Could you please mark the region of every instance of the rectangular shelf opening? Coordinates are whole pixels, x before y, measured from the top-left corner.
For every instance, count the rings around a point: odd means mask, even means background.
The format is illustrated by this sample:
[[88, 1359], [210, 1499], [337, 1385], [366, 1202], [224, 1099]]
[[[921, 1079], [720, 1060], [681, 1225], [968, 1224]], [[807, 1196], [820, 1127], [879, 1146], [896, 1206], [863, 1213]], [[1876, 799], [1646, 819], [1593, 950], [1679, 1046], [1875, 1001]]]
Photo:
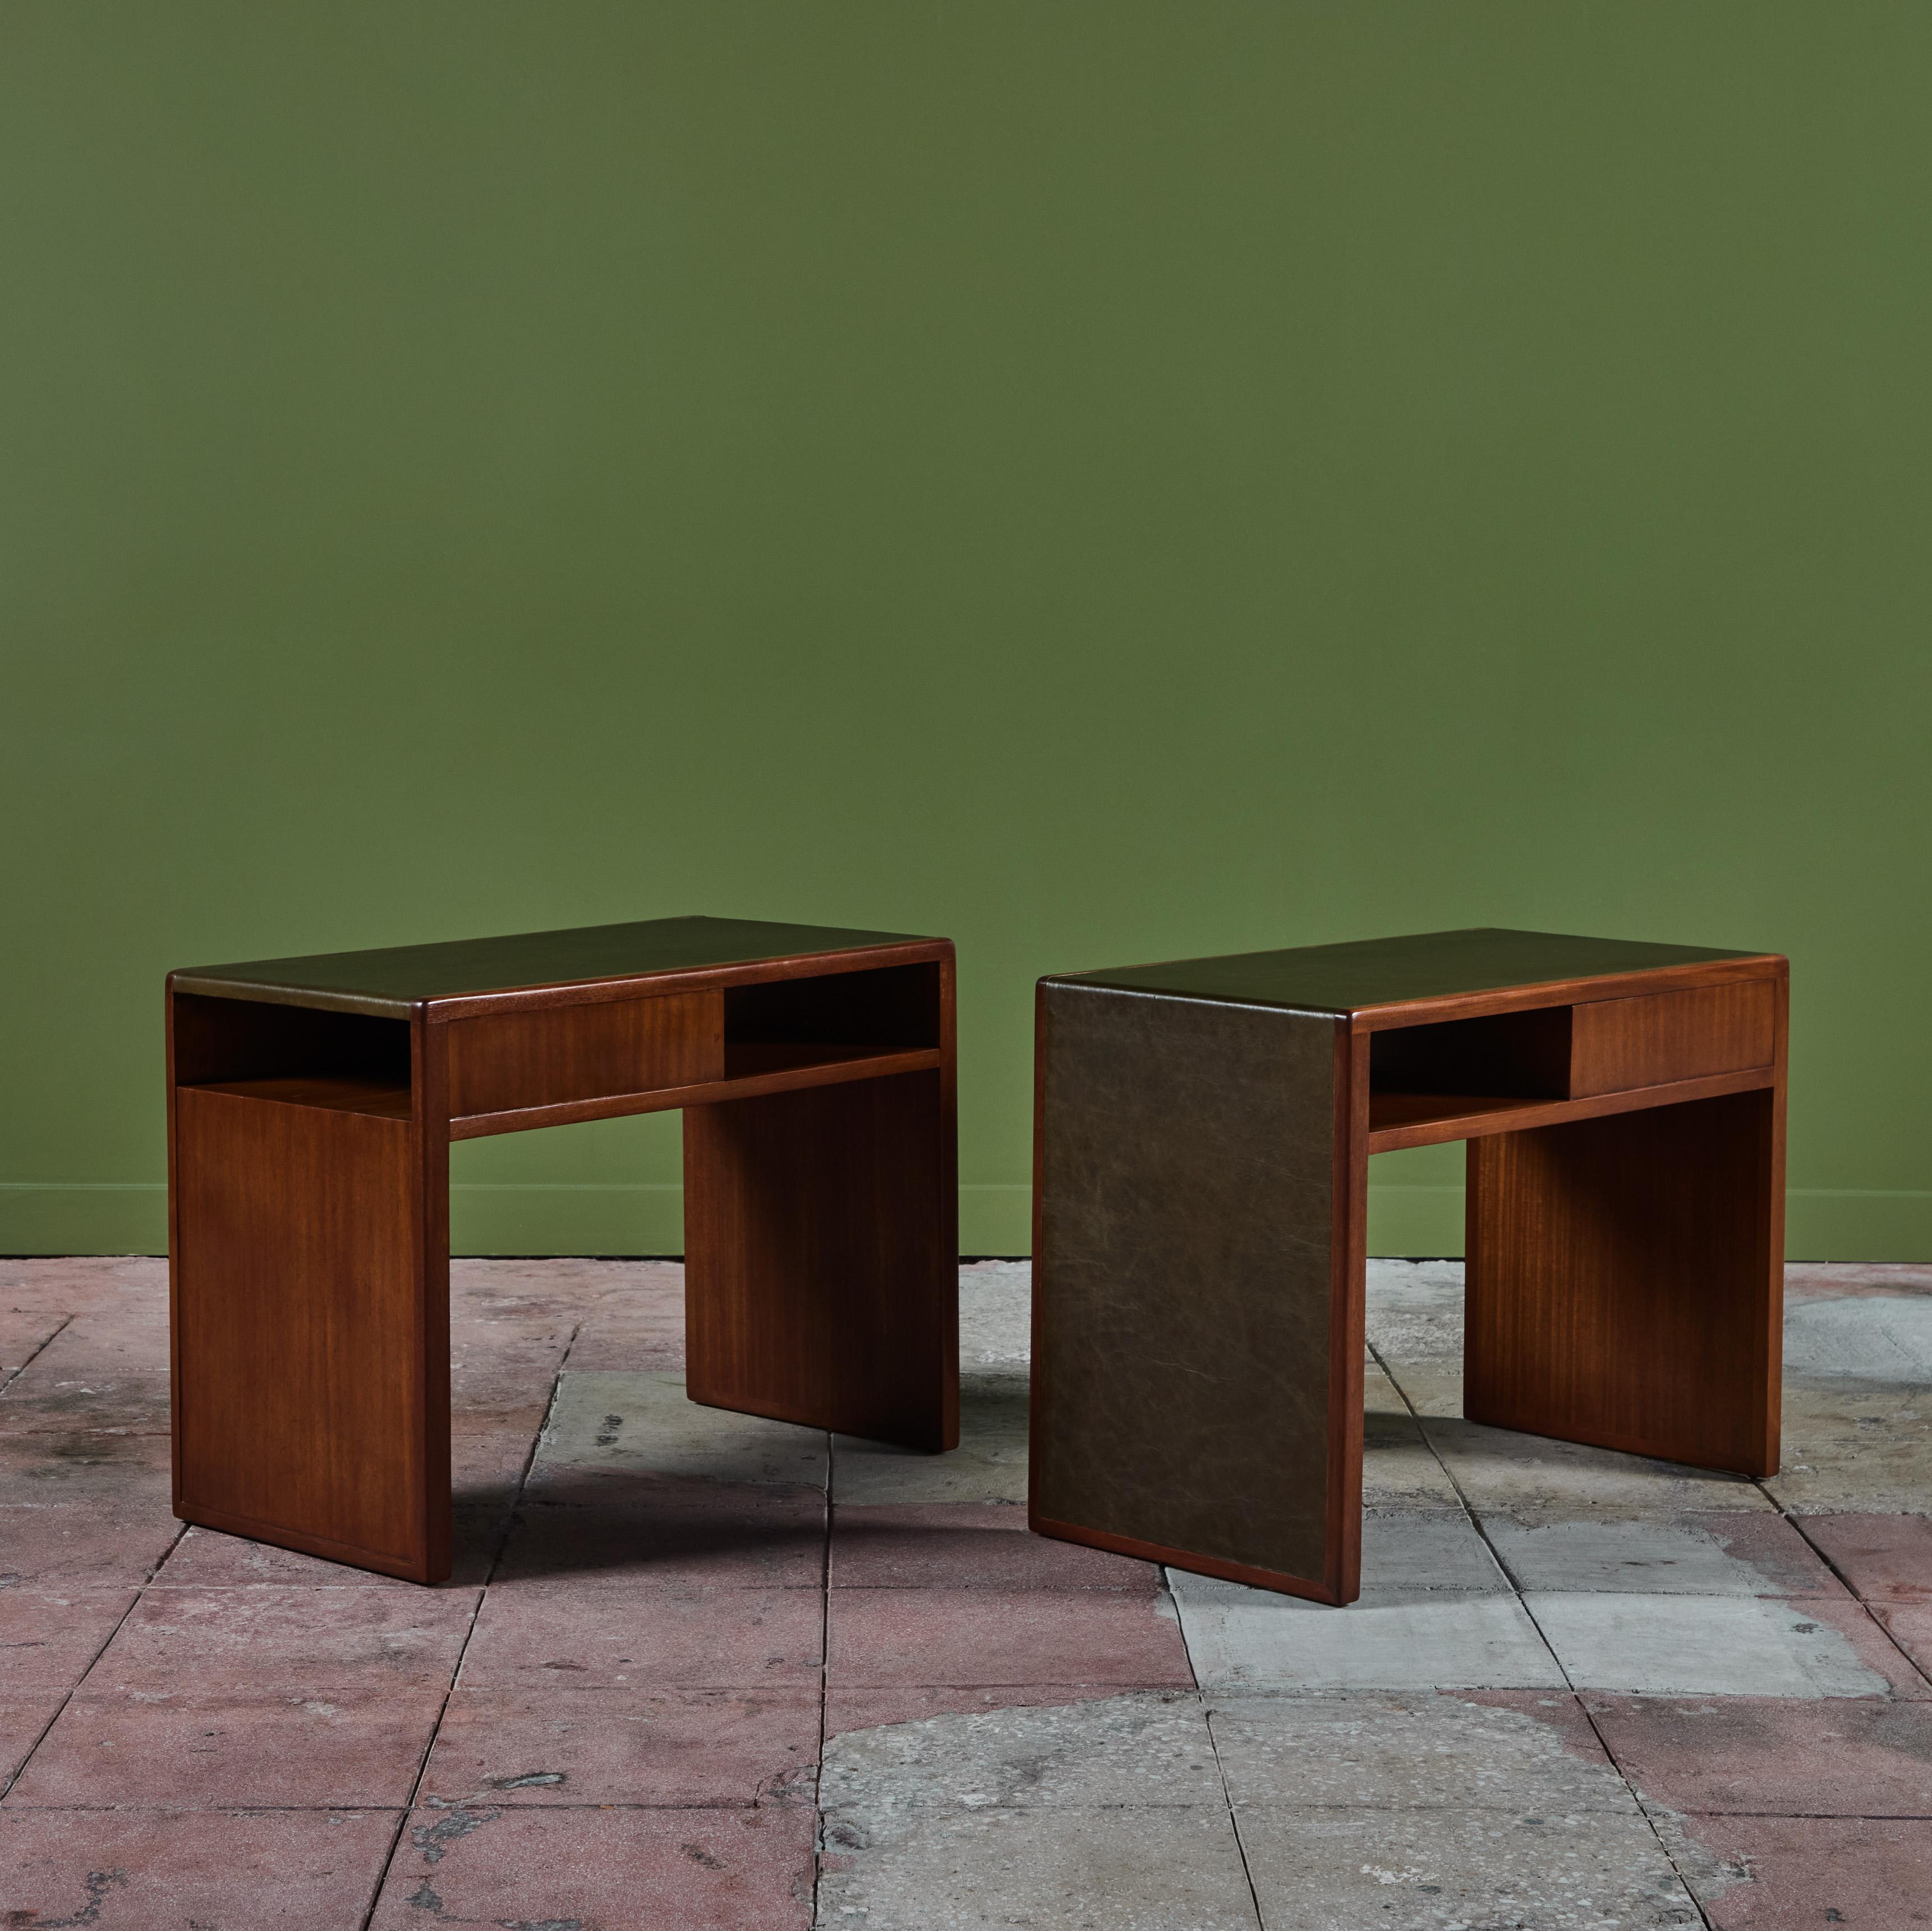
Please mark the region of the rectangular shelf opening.
[[260, 1001], [177, 994], [174, 996], [174, 1078], [178, 1087], [209, 1089], [245, 1097], [400, 1119], [411, 1117], [410, 1031], [407, 1021]]
[[1496, 1117], [1568, 1098], [1573, 1009], [1564, 1006], [1379, 1031], [1370, 1040], [1370, 1132], [1373, 1135], [1396, 1132], [1445, 1140], [1458, 1137], [1456, 1122], [1492, 1131]]
[[844, 1063], [884, 1059], [939, 1048], [940, 1025], [940, 967], [929, 962], [861, 972], [838, 973], [730, 988], [725, 991], [724, 1027], [725, 1077], [731, 1080]]

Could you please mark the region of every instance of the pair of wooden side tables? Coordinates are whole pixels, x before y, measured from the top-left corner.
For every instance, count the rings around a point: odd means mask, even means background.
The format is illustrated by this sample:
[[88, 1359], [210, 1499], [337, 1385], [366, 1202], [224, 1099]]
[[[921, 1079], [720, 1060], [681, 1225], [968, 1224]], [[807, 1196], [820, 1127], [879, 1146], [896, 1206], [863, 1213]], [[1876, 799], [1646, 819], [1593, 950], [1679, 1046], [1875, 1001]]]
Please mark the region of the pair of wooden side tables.
[[[1048, 978], [1039, 987], [1030, 1523], [1038, 1531], [1336, 1604], [1359, 1594], [1367, 1159], [1372, 1152], [1468, 1141], [1466, 1412], [1472, 1420], [1718, 1468], [1765, 1474], [1778, 1466], [1786, 962], [1771, 955], [1482, 929]], [[649, 1111], [684, 1109], [688, 1393], [697, 1402], [938, 1453], [958, 1442], [953, 948], [946, 940], [698, 918], [178, 971], [167, 991], [175, 1510], [185, 1520], [430, 1584], [451, 1569], [447, 1167], [452, 1141]]]

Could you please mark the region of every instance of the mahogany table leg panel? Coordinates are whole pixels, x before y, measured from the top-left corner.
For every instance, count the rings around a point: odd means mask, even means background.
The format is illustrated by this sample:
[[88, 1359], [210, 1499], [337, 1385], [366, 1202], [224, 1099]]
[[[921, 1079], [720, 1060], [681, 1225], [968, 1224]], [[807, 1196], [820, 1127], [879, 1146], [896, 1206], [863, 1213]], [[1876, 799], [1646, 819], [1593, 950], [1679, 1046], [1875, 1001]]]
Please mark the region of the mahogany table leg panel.
[[422, 1139], [410, 1121], [183, 1088], [176, 1099], [176, 1513], [185, 1519], [421, 1581], [438, 1581], [449, 1569], [446, 1282], [428, 1280], [424, 1256], [441, 1228], [428, 1227]]
[[936, 1069], [690, 1108], [685, 1113], [688, 1393], [698, 1402], [929, 1451], [958, 1444], [956, 1180], [950, 1089]]
[[1039, 1171], [1031, 1444], [1031, 1521], [1036, 1531], [1328, 1601], [1352, 1597], [1360, 1510], [1335, 1507], [1330, 1497], [1359, 1494], [1334, 1461], [1360, 1452], [1360, 1341], [1354, 1342], [1354, 1419], [1334, 1400], [1336, 1338], [1360, 1330], [1334, 1317], [1348, 1279], [1346, 1123], [1348, 1057], [1333, 1018], [1050, 982], [1040, 988]]
[[1471, 1141], [1468, 1150], [1465, 1414], [1473, 1421], [1740, 1473], [1772, 1474], [1778, 1468], [1782, 1179], [1777, 1093], [1768, 1089]]

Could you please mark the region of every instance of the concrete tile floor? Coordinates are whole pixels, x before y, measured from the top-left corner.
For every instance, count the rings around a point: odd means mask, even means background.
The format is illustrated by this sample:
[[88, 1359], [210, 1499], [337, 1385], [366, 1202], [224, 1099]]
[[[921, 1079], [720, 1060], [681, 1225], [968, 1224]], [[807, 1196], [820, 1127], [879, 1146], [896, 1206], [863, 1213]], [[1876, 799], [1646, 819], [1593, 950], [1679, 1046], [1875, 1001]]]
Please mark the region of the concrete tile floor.
[[176, 1524], [168, 1512], [164, 1269], [149, 1260], [0, 1262], [0, 1926], [150, 1931], [494, 1925], [512, 1931], [1095, 1927], [1095, 1931], [1310, 1931], [1932, 1925], [1932, 1268], [1792, 1269], [1786, 1470], [1762, 1485], [1472, 1426], [1460, 1420], [1460, 1267], [1376, 1263], [1371, 1288], [1364, 1597], [1333, 1612], [1030, 1537], [1024, 1532], [1027, 1269], [986, 1263], [962, 1270], [964, 1445], [937, 1459], [693, 1407], [682, 1393], [682, 1271], [673, 1264], [571, 1261], [458, 1264], [454, 1327], [459, 1568], [434, 1592]]

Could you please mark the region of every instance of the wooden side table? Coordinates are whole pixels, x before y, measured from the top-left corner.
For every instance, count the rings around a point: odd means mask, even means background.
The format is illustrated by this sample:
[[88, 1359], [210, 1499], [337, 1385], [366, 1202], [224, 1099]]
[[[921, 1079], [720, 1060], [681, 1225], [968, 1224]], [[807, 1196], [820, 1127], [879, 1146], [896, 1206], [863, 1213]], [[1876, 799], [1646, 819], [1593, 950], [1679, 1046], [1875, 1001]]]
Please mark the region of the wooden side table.
[[1468, 1140], [1465, 1414], [1474, 1421], [1714, 1468], [1766, 1475], [1778, 1468], [1787, 963], [1779, 955], [1477, 929], [1051, 977], [1038, 988], [1031, 1525], [1040, 1532], [1337, 1605], [1359, 1594], [1366, 1183], [1371, 1153]]
[[684, 1108], [689, 1394], [700, 1402], [936, 1452], [958, 1441], [953, 948], [949, 940], [742, 921], [692, 918], [177, 971], [167, 982], [175, 1513], [185, 1520], [426, 1583], [446, 1577], [451, 1563], [447, 1171], [450, 1141], [650, 1111]]

